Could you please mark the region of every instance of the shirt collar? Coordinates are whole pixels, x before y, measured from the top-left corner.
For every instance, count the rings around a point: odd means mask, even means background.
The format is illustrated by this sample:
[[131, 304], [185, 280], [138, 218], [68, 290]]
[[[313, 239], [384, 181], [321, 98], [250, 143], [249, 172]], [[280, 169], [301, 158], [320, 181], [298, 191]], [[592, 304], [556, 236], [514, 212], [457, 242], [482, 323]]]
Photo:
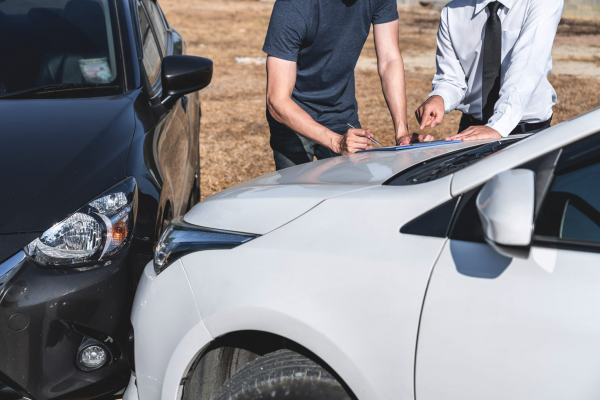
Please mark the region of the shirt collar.
[[[476, 15], [480, 12], [487, 7], [487, 5], [493, 1], [494, 0], [474, 0], [476, 4], [475, 5], [475, 15]], [[514, 4], [516, 0], [498, 0], [504, 7], [510, 9]]]

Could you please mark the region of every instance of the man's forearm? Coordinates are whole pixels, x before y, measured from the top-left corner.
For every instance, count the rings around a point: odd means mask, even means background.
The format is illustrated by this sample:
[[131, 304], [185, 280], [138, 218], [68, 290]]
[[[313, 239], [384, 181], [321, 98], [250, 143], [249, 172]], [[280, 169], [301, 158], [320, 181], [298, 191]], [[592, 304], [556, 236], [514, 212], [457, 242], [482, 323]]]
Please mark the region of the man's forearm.
[[404, 65], [401, 57], [398, 59], [394, 59], [378, 67], [382, 85], [383, 93], [393, 120], [396, 137], [402, 136], [408, 134], [407, 125], [407, 110], [406, 91], [404, 71]]
[[318, 123], [307, 113], [290, 98], [285, 98], [275, 99], [267, 98], [267, 106], [272, 117], [279, 122], [285, 125], [292, 130], [313, 141], [327, 147], [337, 153], [340, 153], [339, 142], [341, 136]]

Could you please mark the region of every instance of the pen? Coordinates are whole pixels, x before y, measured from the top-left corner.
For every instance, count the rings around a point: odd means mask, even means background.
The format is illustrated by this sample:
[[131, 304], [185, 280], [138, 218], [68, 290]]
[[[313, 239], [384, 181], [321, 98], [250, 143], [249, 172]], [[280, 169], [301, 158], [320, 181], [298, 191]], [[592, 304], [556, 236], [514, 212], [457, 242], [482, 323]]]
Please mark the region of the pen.
[[[373, 138], [369, 137], [367, 138], [372, 141], [374, 143], [381, 147], [383, 147], [378, 141]], [[347, 124], [347, 125], [347, 126], [353, 129], [357, 129], [352, 126], [353, 125]]]

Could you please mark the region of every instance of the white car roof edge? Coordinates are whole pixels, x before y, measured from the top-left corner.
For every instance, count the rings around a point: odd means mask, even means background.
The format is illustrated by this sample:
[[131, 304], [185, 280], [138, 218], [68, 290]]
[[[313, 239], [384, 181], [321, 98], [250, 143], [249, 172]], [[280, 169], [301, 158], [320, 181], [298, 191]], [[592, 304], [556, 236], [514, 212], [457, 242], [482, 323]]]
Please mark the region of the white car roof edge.
[[592, 111], [570, 120], [554, 126], [543, 132], [536, 134], [485, 159], [473, 166], [455, 173], [452, 182], [451, 192], [453, 196], [460, 195], [486, 182], [498, 173], [514, 168], [547, 153], [568, 145], [600, 131], [600, 108]]

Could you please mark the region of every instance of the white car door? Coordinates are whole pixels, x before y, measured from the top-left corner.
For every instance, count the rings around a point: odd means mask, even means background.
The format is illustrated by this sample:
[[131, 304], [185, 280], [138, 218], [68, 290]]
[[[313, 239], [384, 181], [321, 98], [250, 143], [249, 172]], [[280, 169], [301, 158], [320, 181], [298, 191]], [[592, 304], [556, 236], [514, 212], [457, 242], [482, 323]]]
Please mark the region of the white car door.
[[511, 258], [501, 255], [484, 242], [474, 201], [479, 189], [464, 194], [459, 203], [450, 235], [433, 271], [423, 308], [417, 348], [415, 379], [417, 400], [478, 399], [544, 399], [600, 399], [600, 135], [594, 135], [530, 163], [528, 167], [536, 172], [536, 218], [532, 245], [527, 259]]

